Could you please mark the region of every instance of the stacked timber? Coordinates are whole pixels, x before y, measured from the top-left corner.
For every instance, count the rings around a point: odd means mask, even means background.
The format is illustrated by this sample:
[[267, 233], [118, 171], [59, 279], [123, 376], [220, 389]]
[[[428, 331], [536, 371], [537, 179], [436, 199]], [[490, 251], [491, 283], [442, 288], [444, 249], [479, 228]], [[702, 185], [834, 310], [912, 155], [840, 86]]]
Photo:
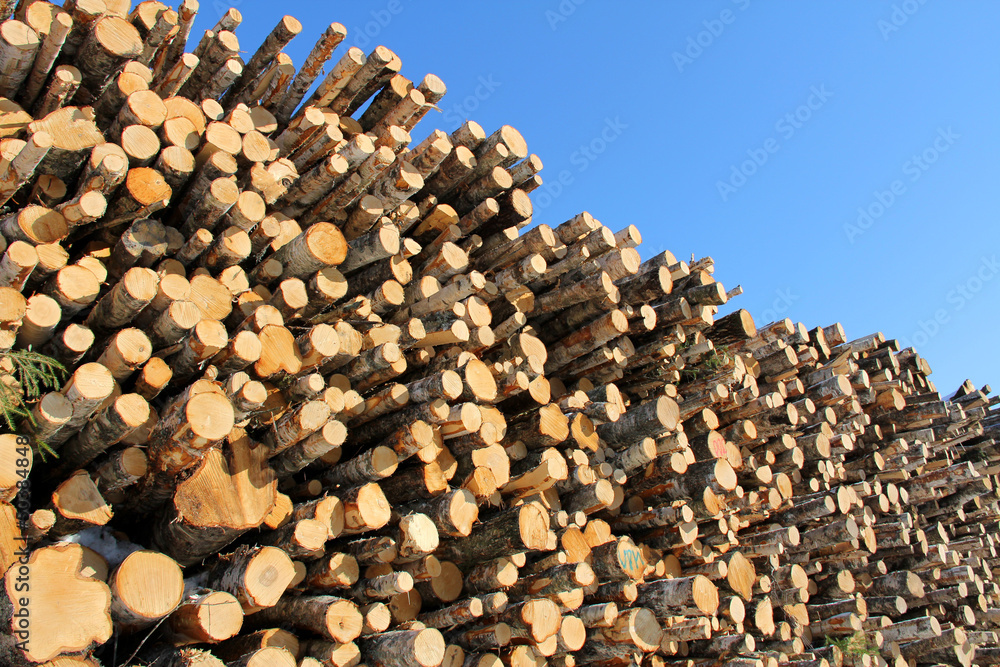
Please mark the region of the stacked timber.
[[[0, 433], [0, 654], [7, 665], [467, 666], [844, 667], [1000, 663], [1000, 590], [991, 573], [998, 560], [999, 400], [968, 382], [946, 399], [935, 390], [927, 360], [880, 333], [849, 341], [839, 324], [811, 329], [787, 319], [758, 327], [745, 309], [719, 314], [740, 291], [716, 282], [712, 258], [681, 261], [668, 251], [641, 260], [638, 228], [610, 229], [585, 211], [565, 221], [534, 219], [530, 193], [541, 184], [541, 161], [511, 125], [488, 133], [472, 120], [450, 133], [415, 128], [447, 91], [436, 75], [407, 79], [399, 56], [385, 47], [340, 49], [347, 30], [330, 23], [298, 70], [283, 50], [304, 28], [287, 15], [252, 52], [239, 44], [240, 12], [232, 8], [201, 36], [191, 35], [198, 0], [171, 9], [158, 1], [78, 0], [59, 6], [38, 0], [0, 4], [0, 378], [32, 413]], [[67, 369], [61, 384], [37, 396], [14, 365], [22, 351], [42, 351]]]

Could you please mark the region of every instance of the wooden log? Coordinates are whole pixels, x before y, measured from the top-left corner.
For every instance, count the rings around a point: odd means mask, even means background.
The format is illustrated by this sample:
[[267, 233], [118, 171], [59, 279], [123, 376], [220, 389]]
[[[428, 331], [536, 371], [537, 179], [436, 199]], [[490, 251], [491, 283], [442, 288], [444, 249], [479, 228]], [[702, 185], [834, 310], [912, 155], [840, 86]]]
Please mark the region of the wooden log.
[[232, 89], [228, 92], [224, 101], [228, 104], [237, 99], [244, 90], [252, 84], [252, 80], [256, 73], [262, 71], [268, 63], [276, 57], [278, 53], [285, 46], [302, 30], [302, 26], [294, 17], [284, 16], [247, 63], [244, 75], [234, 84]]
[[360, 646], [371, 664], [386, 667], [390, 665], [403, 665], [407, 667], [436, 667], [443, 662], [445, 650], [445, 641], [440, 631], [432, 627], [420, 630], [402, 630], [383, 633], [361, 640]]
[[[24, 146], [18, 152], [17, 156], [4, 165], [0, 177], [0, 203], [5, 203], [13, 196], [15, 192], [31, 178], [35, 170], [50, 151], [54, 143], [53, 137], [43, 130], [33, 131]], [[34, 240], [28, 232], [11, 227], [9, 231], [4, 228], [4, 235], [13, 240], [23, 240], [36, 243], [44, 243], [50, 241], [40, 240]], [[49, 232], [49, 236], [57, 232]], [[16, 220], [21, 216], [15, 216]], [[49, 240], [58, 240], [54, 238]]]
[[68, 36], [73, 25], [72, 17], [67, 13], [59, 11], [51, 21], [49, 31], [44, 37], [36, 57], [27, 78], [21, 99], [26, 107], [31, 107], [37, 99], [59, 54]]
[[530, 503], [505, 511], [495, 518], [482, 524], [480, 528], [468, 537], [444, 541], [437, 553], [441, 556], [460, 563], [467, 563], [477, 559], [486, 560], [498, 557], [512, 551], [542, 549], [546, 546], [549, 522], [547, 514], [539, 503]]
[[279, 600], [294, 576], [294, 567], [290, 558], [280, 549], [266, 546], [250, 548], [243, 546], [232, 553], [221, 557], [208, 573], [208, 582], [213, 589], [231, 594], [237, 599], [244, 611], [249, 611], [271, 607]]
[[145, 423], [150, 415], [148, 402], [137, 394], [122, 394], [110, 405], [97, 413], [76, 438], [64, 445], [60, 457], [60, 468], [65, 471], [84, 466], [89, 463], [106, 450], [118, 443]]
[[180, 603], [183, 591], [183, 580], [180, 568], [175, 561], [156, 551], [138, 550], [128, 555], [109, 577], [108, 584], [112, 594], [111, 613], [117, 625], [127, 631], [134, 631], [150, 625], [171, 613]]
[[292, 598], [287, 596], [279, 600], [275, 606], [264, 609], [256, 615], [261, 621], [285, 623], [297, 628], [315, 633], [330, 641], [341, 642], [351, 642], [360, 635], [363, 619], [356, 604], [344, 599], [328, 595], [310, 595]]
[[40, 46], [40, 40], [38, 34], [27, 25], [18, 20], [10, 19], [0, 24], [0, 94], [9, 98], [13, 97], [29, 74], [37, 52]]
[[670, 579], [663, 579], [639, 585], [639, 596], [636, 602], [641, 606], [650, 608], [659, 616], [712, 616], [718, 608], [718, 594], [716, 586], [704, 576], [697, 575], [692, 577], [685, 577]]
[[142, 54], [142, 42], [137, 31], [128, 21], [116, 16], [104, 16], [94, 21], [79, 49], [79, 53], [76, 62], [80, 64], [82, 77], [81, 90], [87, 93], [89, 97], [80, 100], [85, 102], [97, 99], [107, 82], [127, 60], [134, 59]]
[[208, 643], [214, 644], [235, 637], [239, 632], [243, 624], [244, 614], [238, 600], [231, 594], [220, 591], [210, 591], [203, 593], [197, 593], [184, 600], [170, 616], [168, 623], [171, 642], [179, 646], [191, 644]]
[[147, 458], [144, 452], [137, 447], [130, 447], [117, 451], [108, 456], [94, 471], [93, 478], [101, 495], [113, 494], [136, 482], [145, 475], [148, 469]]
[[[16, 586], [17, 569], [10, 570], [5, 578], [4, 597], [4, 621], [13, 633], [4, 633], [1, 649], [8, 664], [34, 664], [54, 659], [59, 655], [88, 651], [104, 643], [110, 638], [113, 627], [110, 614], [111, 594], [105, 582], [81, 574], [85, 549], [77, 544], [60, 544], [34, 550], [26, 559], [24, 576], [30, 577], [34, 584], [30, 597], [19, 595]], [[33, 623], [18, 624], [17, 617], [50, 619], [52, 625]], [[68, 594], [73, 601], [73, 605], [66, 605]]]
[[313, 47], [295, 78], [290, 85], [281, 102], [275, 111], [276, 116], [282, 124], [286, 124], [310, 87], [319, 75], [323, 66], [330, 58], [334, 49], [341, 43], [348, 33], [342, 24], [332, 23], [327, 28]]
[[87, 528], [105, 526], [110, 520], [113, 513], [86, 471], [79, 470], [71, 475], [55, 489], [52, 495], [50, 507], [55, 513], [56, 521], [49, 533], [54, 538], [65, 536]]
[[7, 247], [0, 261], [0, 286], [7, 287], [20, 291], [38, 264], [38, 252], [32, 244], [21, 241], [12, 241]]

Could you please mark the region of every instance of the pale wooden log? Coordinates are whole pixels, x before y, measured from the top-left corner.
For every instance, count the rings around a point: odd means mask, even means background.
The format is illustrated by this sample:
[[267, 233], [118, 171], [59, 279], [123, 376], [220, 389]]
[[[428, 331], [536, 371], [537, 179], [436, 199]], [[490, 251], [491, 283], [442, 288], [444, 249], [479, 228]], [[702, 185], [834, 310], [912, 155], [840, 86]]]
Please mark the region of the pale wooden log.
[[118, 186], [124, 181], [128, 170], [128, 157], [119, 145], [111, 143], [102, 143], [93, 148], [78, 182], [77, 191], [77, 199], [81, 197], [88, 192], [95, 191], [107, 198], [113, 195]]
[[109, 613], [111, 595], [106, 583], [81, 574], [85, 549], [77, 544], [61, 544], [37, 549], [25, 558], [25, 571], [22, 576], [31, 577], [34, 584], [30, 598], [18, 594], [15, 587], [16, 570], [6, 578], [3, 596], [6, 622], [16, 615], [50, 619], [53, 625], [32, 624], [29, 635], [30, 641], [17, 646], [18, 638], [6, 634], [0, 650], [8, 664], [35, 664], [55, 659], [58, 655], [89, 651], [110, 639], [113, 626]]
[[347, 437], [347, 428], [340, 422], [332, 419], [316, 432], [288, 448], [271, 460], [271, 467], [279, 478], [287, 477], [303, 469], [312, 462], [338, 450]]
[[200, 200], [192, 201], [190, 206], [182, 212], [178, 209], [178, 220], [182, 222], [180, 228], [183, 233], [189, 236], [198, 229], [212, 230], [239, 198], [239, 191], [235, 183], [229, 179], [224, 177], [215, 179], [203, 194]]
[[122, 71], [107, 87], [94, 104], [95, 120], [100, 127], [106, 128], [114, 121], [129, 96], [135, 93], [148, 90], [148, 84], [142, 77], [137, 74]]
[[34, 104], [41, 92], [55, 61], [67, 38], [73, 25], [72, 17], [64, 12], [58, 12], [51, 22], [49, 31], [44, 37], [38, 53], [35, 58], [22, 95], [22, 101], [26, 107], [30, 107]]
[[185, 266], [189, 265], [199, 258], [211, 245], [214, 238], [211, 232], [207, 229], [196, 229], [188, 238], [184, 244], [175, 255], [175, 259]]
[[381, 528], [389, 522], [391, 511], [385, 495], [377, 483], [370, 483], [354, 487], [340, 495], [345, 505], [345, 521], [344, 534], [351, 535]]
[[53, 492], [50, 507], [56, 513], [56, 521], [49, 534], [54, 538], [63, 537], [87, 528], [103, 526], [109, 522], [113, 513], [89, 476], [85, 471], [79, 470], [68, 478]]
[[207, 81], [204, 86], [194, 95], [203, 97], [207, 99], [214, 99], [231, 86], [233, 82], [239, 78], [244, 70], [241, 60], [236, 58], [230, 58], [221, 65]]
[[[54, 337], [42, 350], [47, 354], [55, 358], [66, 367], [71, 367], [78, 363], [94, 342], [94, 333], [88, 328], [75, 323], [69, 325]], [[96, 289], [94, 294], [96, 298]]]
[[[372, 125], [371, 130], [377, 134], [384, 128], [392, 126], [398, 126], [404, 129], [409, 121], [426, 103], [422, 92], [415, 88], [408, 91], [394, 104], [390, 108], [384, 109], [382, 114]], [[376, 109], [376, 113], [381, 110]]]
[[238, 600], [229, 593], [218, 591], [209, 591], [188, 596], [170, 616], [167, 624], [170, 641], [176, 646], [203, 643], [217, 643], [235, 637], [242, 627], [244, 614]]
[[442, 543], [438, 553], [450, 560], [465, 563], [480, 559], [492, 559], [509, 551], [534, 550], [544, 547], [548, 530], [548, 516], [539, 504], [529, 502], [519, 507], [508, 510], [497, 517], [485, 523], [468, 537], [451, 540]]
[[[32, 133], [24, 146], [12, 160], [2, 167], [0, 174], [0, 203], [4, 203], [10, 199], [18, 189], [31, 178], [35, 170], [50, 151], [53, 144], [53, 137], [43, 130], [39, 130]], [[14, 232], [13, 228], [9, 233], [5, 228], [4, 233], [9, 239], [15, 240], [21, 238], [17, 235], [11, 236]]]
[[[171, 188], [173, 194], [180, 192], [191, 178], [195, 168], [195, 158], [187, 148], [176, 145], [169, 145], [162, 149], [153, 167], [162, 174], [165, 181]], [[165, 123], [164, 128], [171, 123], [182, 119], [170, 119]]]
[[[411, 150], [410, 161], [424, 180], [428, 180], [438, 169], [446, 158], [451, 154], [453, 147], [446, 134], [437, 130]], [[482, 225], [483, 221], [471, 222], [462, 228], [468, 233]], [[493, 210], [492, 216], [496, 214], [497, 210]], [[496, 206], [495, 199], [491, 205]]]
[[244, 611], [254, 610], [273, 606], [282, 595], [294, 576], [294, 567], [290, 558], [278, 548], [266, 547], [241, 547], [231, 554], [221, 557], [208, 573], [208, 583], [213, 589], [230, 593], [237, 598]]
[[[55, 210], [63, 216], [68, 227], [71, 232], [77, 227], [91, 223], [101, 218], [107, 210], [107, 201], [99, 190], [90, 190], [56, 206]], [[118, 160], [118, 156], [108, 156], [105, 160], [112, 162]], [[123, 168], [121, 174], [123, 178], [125, 171]], [[127, 163], [122, 161], [123, 166]]]
[[[200, 167], [218, 153], [225, 153], [234, 157], [241, 152], [243, 145], [241, 136], [236, 130], [226, 123], [215, 121], [208, 124], [204, 133], [202, 149], [196, 154], [196, 164]], [[236, 167], [217, 165], [213, 167], [213, 171], [222, 172], [224, 169], [226, 173], [219, 173], [215, 174], [216, 179], [236, 172], [238, 162]], [[189, 192], [186, 199], [190, 198], [193, 193]], [[208, 187], [206, 183], [203, 187]]]
[[58, 303], [50, 297], [42, 294], [35, 294], [28, 298], [26, 310], [17, 333], [17, 347], [38, 349], [48, 341], [53, 335], [62, 315], [61, 309]]
[[309, 105], [303, 108], [291, 122], [274, 140], [279, 149], [279, 155], [287, 156], [302, 145], [320, 128], [326, 124], [326, 117], [321, 108]]
[[134, 266], [145, 267], [151, 266], [160, 260], [166, 252], [167, 246], [166, 229], [160, 222], [145, 218], [140, 218], [132, 223], [124, 232], [116, 244], [107, 263], [107, 274], [113, 280], [117, 280], [128, 270]]
[[304, 278], [328, 267], [342, 265], [349, 252], [348, 246], [339, 230], [333, 224], [321, 222], [311, 226], [272, 255], [273, 259], [281, 262], [283, 266], [282, 276]]
[[443, 662], [445, 650], [445, 641], [439, 630], [432, 628], [418, 630], [403, 630], [388, 632], [361, 640], [360, 645], [369, 663], [382, 667], [390, 665], [403, 665], [407, 667], [437, 667]]
[[100, 286], [97, 278], [91, 270], [79, 265], [69, 265], [60, 270], [46, 282], [43, 291], [57, 301], [61, 307], [63, 320], [68, 320], [94, 302], [98, 295]]
[[43, 206], [29, 205], [0, 220], [0, 231], [10, 240], [17, 240], [37, 245], [54, 243], [67, 236], [68, 230], [65, 219], [57, 212]]
[[299, 72], [289, 87], [275, 113], [281, 123], [286, 124], [310, 87], [319, 74], [325, 62], [329, 60], [333, 51], [345, 37], [347, 32], [343, 25], [334, 22], [324, 32], [313, 48]]
[[173, 374], [173, 383], [177, 384], [188, 379], [202, 368], [212, 357], [226, 346], [228, 338], [225, 326], [219, 321], [212, 319], [201, 319], [196, 325], [189, 330], [178, 344], [179, 349], [173, 354], [168, 357]]
[[51, 436], [49, 443], [54, 446], [61, 444], [82, 428], [90, 417], [112, 393], [114, 386], [114, 379], [109, 370], [97, 363], [89, 363], [78, 366], [61, 392], [70, 403], [72, 416], [59, 431]]
[[167, 116], [167, 110], [158, 93], [148, 90], [142, 90], [130, 94], [126, 99], [108, 130], [109, 137], [122, 137], [122, 133], [125, 128], [132, 125], [141, 125], [152, 129], [156, 129], [162, 126]]
[[321, 591], [329, 591], [340, 588], [346, 588], [354, 585], [359, 580], [359, 569], [357, 561], [354, 557], [343, 553], [334, 553], [317, 561], [308, 568], [305, 580], [309, 587]]
[[[20, 490], [18, 486], [20, 481], [22, 487], [24, 480], [28, 477], [31, 471], [34, 459], [32, 447], [17, 435], [6, 433], [0, 436], [0, 455], [2, 455], [2, 465], [0, 465], [0, 495], [5, 501], [12, 500], [17, 496]], [[12, 561], [17, 559], [11, 557]]]
[[266, 544], [280, 548], [292, 558], [302, 558], [317, 551], [321, 551], [328, 537], [327, 527], [320, 521], [312, 519], [302, 519], [288, 524], [265, 534], [260, 537], [260, 542]]
[[[396, 544], [394, 538], [386, 536], [355, 540], [347, 544], [345, 548], [359, 563], [372, 566], [386, 565], [394, 559], [396, 554]], [[390, 579], [382, 580], [387, 582], [389, 586], [393, 586], [394, 580]]]
[[271, 647], [284, 648], [294, 655], [300, 654], [301, 645], [296, 636], [286, 630], [275, 628], [271, 628], [250, 633], [243, 633], [236, 637], [216, 645], [212, 647], [213, 653], [222, 657], [227, 660], [233, 660], [259, 649]]
[[383, 146], [378, 149], [358, 167], [357, 171], [348, 178], [340, 182], [331, 192], [318, 202], [308, 213], [304, 214], [304, 221], [309, 222], [316, 220], [329, 220], [339, 210], [348, 207], [351, 203], [360, 198], [365, 190], [382, 174], [390, 167], [394, 159], [394, 153], [388, 148]]
[[250, 256], [251, 246], [248, 234], [238, 227], [228, 227], [217, 236], [213, 244], [200, 258], [200, 264], [214, 274], [217, 274], [224, 269], [233, 266], [242, 262]]
[[679, 409], [676, 402], [666, 396], [662, 396], [654, 401], [650, 401], [629, 409], [617, 422], [608, 422], [598, 427], [598, 434], [605, 443], [615, 448], [630, 444], [648, 437], [656, 437], [667, 431], [675, 430], [679, 421]]
[[[359, 48], [352, 46], [347, 51], [332, 68], [306, 103], [306, 108], [310, 105], [320, 108], [330, 106], [331, 102], [339, 95], [366, 63], [364, 52]], [[301, 109], [295, 118], [301, 117], [302, 111]]]
[[156, 64], [156, 72], [158, 77], [164, 70], [169, 69], [182, 59], [190, 32], [199, 7], [198, 0], [183, 0], [178, 8], [178, 31], [173, 36], [158, 58]]
[[666, 616], [684, 615], [689, 616], [712, 616], [718, 608], [718, 592], [714, 584], [704, 576], [697, 575], [692, 577], [684, 577], [672, 579], [664, 579], [640, 585], [637, 604], [648, 607], [659, 615]]
[[269, 456], [274, 456], [289, 448], [323, 427], [331, 416], [330, 407], [323, 401], [313, 400], [304, 402], [294, 410], [290, 411], [274, 424], [273, 428], [264, 439], [264, 443], [270, 448]]
[[348, 600], [328, 595], [309, 595], [297, 597], [282, 597], [275, 606], [264, 609], [254, 616], [265, 622], [286, 623], [296, 628], [313, 632], [331, 641], [342, 643], [352, 641], [360, 636], [363, 624], [363, 618], [356, 604]]
[[[11, 245], [14, 249], [4, 262], [4, 270], [8, 280], [18, 281], [17, 288], [23, 290], [23, 281], [31, 276], [27, 283], [27, 288], [35, 288], [52, 275], [66, 266], [68, 259], [68, 253], [64, 247], [57, 242], [40, 244], [36, 246], [31, 246], [21, 241], [15, 241]], [[1, 241], [0, 247], [4, 247], [7, 241]]]
[[889, 596], [899, 596], [909, 601], [924, 597], [925, 591], [923, 583], [917, 575], [908, 571], [898, 571], [874, 579], [870, 590], [874, 595]]
[[411, 505], [410, 509], [431, 517], [441, 533], [453, 537], [467, 537], [472, 533], [473, 525], [478, 517], [478, 507], [471, 492], [465, 489], [457, 489], [432, 499]]
[[207, 31], [198, 48], [192, 52], [201, 60], [178, 94], [193, 100], [204, 99], [208, 96], [203, 93], [210, 81], [220, 69], [226, 66], [228, 62], [235, 62], [239, 69], [236, 76], [242, 71], [242, 62], [233, 60], [239, 55], [239, 42], [235, 35], [229, 30]]
[[415, 111], [403, 125], [404, 129], [411, 131], [416, 125], [437, 102], [443, 97], [447, 90], [445, 85], [441, 79], [433, 74], [427, 74], [416, 89], [424, 96], [425, 103], [422, 107]]
[[207, 122], [219, 122], [224, 119], [225, 111], [216, 99], [205, 97], [200, 103], [196, 105], [201, 112]]
[[[106, 236], [113, 238], [112, 233], [108, 230], [141, 217], [148, 217], [168, 204], [172, 195], [172, 190], [158, 171], [145, 167], [137, 167], [128, 170], [123, 184], [116, 199], [109, 204], [102, 227]], [[130, 126], [135, 129], [142, 126]]]
[[364, 64], [350, 79], [336, 97], [329, 104], [332, 111], [341, 115], [351, 115], [358, 108], [395, 73], [399, 71], [399, 60], [395, 53], [383, 46], [377, 46], [367, 57]]
[[[372, 134], [374, 143], [378, 147], [385, 147], [391, 150], [395, 153], [401, 153], [410, 143], [413, 137], [400, 127], [395, 125], [390, 126], [380, 126], [377, 132]], [[418, 176], [419, 173], [414, 170]]]
[[32, 28], [18, 20], [10, 19], [0, 24], [0, 94], [9, 98], [13, 98], [30, 72], [36, 54], [40, 46], [40, 40], [38, 35]]
[[110, 136], [120, 137], [120, 143], [127, 156], [132, 167], [144, 167], [150, 165], [160, 150], [161, 145], [155, 131], [143, 125], [129, 125], [123, 129], [120, 135], [113, 134]]
[[117, 381], [122, 382], [147, 361], [153, 350], [150, 340], [143, 331], [133, 328], [127, 328], [118, 331], [111, 338], [98, 361], [110, 371]]
[[265, 69], [266, 65], [274, 59], [278, 54], [302, 29], [302, 25], [294, 17], [284, 16], [247, 63], [244, 74], [233, 86], [228, 92], [224, 101], [227, 106], [231, 106], [239, 100], [240, 95], [244, 90], [252, 85], [254, 76]]
[[38, 264], [38, 253], [34, 245], [21, 241], [13, 241], [6, 249], [0, 261], [0, 287], [9, 287], [20, 291]]
[[628, 323], [627, 318], [622, 311], [616, 309], [556, 343], [552, 347], [545, 365], [546, 371], [551, 372], [563, 367], [573, 359], [597, 348], [610, 340], [627, 331]]
[[76, 61], [80, 66], [82, 76], [81, 93], [87, 93], [80, 101], [85, 102], [96, 100], [110, 79], [126, 61], [138, 57], [142, 51], [142, 42], [136, 29], [127, 21], [119, 17], [107, 15], [97, 19], [89, 28], [87, 35], [80, 47]]
[[361, 127], [366, 131], [371, 131], [388, 112], [413, 90], [413, 85], [410, 80], [397, 74], [391, 77], [379, 93], [374, 97], [366, 110], [359, 120]]
[[342, 643], [315, 640], [304, 643], [303, 650], [306, 656], [302, 658], [299, 664], [311, 667], [310, 660], [315, 660], [315, 666], [326, 665], [334, 667], [352, 667], [360, 663], [361, 655], [357, 645], [353, 642]]
[[138, 63], [152, 67], [157, 55], [170, 33], [176, 32], [179, 19], [178, 13], [173, 10], [167, 10], [159, 13], [153, 25], [146, 34], [143, 44], [142, 53], [135, 59]]
[[75, 55], [89, 33], [93, 23], [97, 18], [108, 12], [108, 4], [103, 0], [77, 0], [65, 8], [71, 13], [74, 23], [70, 34], [67, 38], [64, 48], [65, 55], [71, 57]]
[[128, 270], [109, 292], [94, 306], [85, 323], [93, 329], [105, 331], [121, 327], [129, 322], [155, 297], [159, 278], [153, 270], [140, 267], [135, 267]]
[[346, 274], [360, 269], [374, 262], [396, 255], [400, 248], [400, 236], [398, 230], [391, 226], [385, 226], [372, 231], [350, 242], [347, 247], [345, 260], [338, 266], [339, 270]]
[[226, 226], [235, 227], [246, 232], [251, 231], [264, 218], [266, 207], [265, 201], [258, 193], [251, 191], [242, 191], [234, 204], [223, 218], [221, 224]]
[[301, 214], [318, 201], [336, 185], [340, 183], [348, 172], [350, 166], [347, 160], [342, 155], [334, 154], [321, 161], [301, 176], [279, 201], [287, 215], [294, 216]]
[[258, 98], [259, 102], [254, 110], [259, 110], [258, 115], [268, 114], [268, 123], [271, 127], [267, 134], [277, 129], [277, 121], [269, 110], [274, 108], [280, 100], [284, 98], [288, 88], [292, 81], [295, 74], [295, 68], [290, 57], [283, 53], [278, 53], [269, 70], [258, 78], [258, 87], [248, 89], [253, 93], [244, 93], [244, 97], [260, 93]]
[[[248, 440], [232, 438], [227, 463], [218, 449], [209, 449], [191, 477], [180, 483], [169, 508], [154, 530], [156, 544], [183, 564], [190, 564], [217, 550], [245, 531], [260, 524], [274, 503], [275, 485], [273, 476], [265, 464], [266, 454], [259, 446], [252, 448]], [[186, 413], [190, 420], [193, 402], [203, 397], [211, 397], [223, 409], [214, 415], [215, 423], [208, 424], [213, 428], [232, 424], [232, 414], [228, 399], [220, 394], [206, 393], [195, 395], [188, 403]], [[221, 500], [214, 506], [198, 506], [199, 500], [206, 492]], [[212, 586], [240, 597], [240, 587], [226, 588], [224, 577]], [[218, 431], [207, 433], [202, 425], [201, 435], [191, 434], [210, 443]], [[167, 443], [160, 451], [168, 452], [173, 444]]]
[[[141, 36], [145, 36], [153, 27], [158, 19], [167, 8], [163, 3], [158, 2], [158, 0], [143, 0], [127, 12], [128, 18], [140, 33]], [[111, 7], [108, 13], [117, 14], [116, 8]]]
[[192, 53], [183, 53], [165, 76], [156, 82], [152, 89], [164, 99], [178, 95], [181, 90], [200, 63], [200, 59]]
[[147, 473], [147, 458], [143, 450], [137, 447], [128, 447], [112, 453], [95, 470], [93, 474], [94, 481], [102, 495], [111, 494], [133, 484]]
[[314, 167], [321, 160], [343, 143], [343, 135], [339, 127], [333, 124], [328, 124], [311, 134], [309, 138], [292, 153], [289, 158], [300, 172], [304, 172]]
[[180, 567], [170, 558], [158, 552], [141, 550], [130, 553], [110, 575], [108, 583], [112, 593], [111, 614], [117, 625], [127, 631], [134, 631], [152, 624], [170, 613], [180, 604], [184, 586]]

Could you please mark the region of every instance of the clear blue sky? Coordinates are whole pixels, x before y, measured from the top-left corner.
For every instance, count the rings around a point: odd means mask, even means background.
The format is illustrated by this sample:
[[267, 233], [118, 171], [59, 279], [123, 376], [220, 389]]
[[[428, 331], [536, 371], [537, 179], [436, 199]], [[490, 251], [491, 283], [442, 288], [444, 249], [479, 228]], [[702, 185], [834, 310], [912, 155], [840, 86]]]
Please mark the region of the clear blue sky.
[[[291, 0], [279, 3], [250, 0], [234, 3], [245, 17], [237, 33], [245, 50], [253, 51], [283, 12], [297, 16], [307, 28], [287, 49], [298, 67], [324, 27], [335, 20], [349, 28], [347, 42], [367, 51], [382, 43], [402, 57], [403, 74], [416, 81], [433, 71], [449, 86], [439, 114], [432, 112], [413, 133], [417, 142], [436, 126], [448, 132], [467, 116], [491, 131], [504, 123], [517, 127], [544, 162], [545, 187], [534, 193], [536, 221], [554, 225], [585, 209], [614, 230], [636, 223], [644, 236], [643, 257], [665, 247], [681, 258], [713, 256], [717, 278], [729, 288], [741, 283], [746, 293], [731, 304], [751, 311], [759, 323], [786, 316], [813, 326], [841, 321], [851, 338], [877, 331], [914, 344], [932, 365], [939, 390], [948, 394], [965, 378], [1000, 387], [1000, 363], [993, 340], [1000, 329], [1000, 228], [997, 224], [1000, 205], [1000, 2], [935, 0], [768, 3], [758, 0], [622, 3], [573, 0], [526, 2], [421, 2], [402, 0], [347, 3]], [[203, 1], [194, 40], [231, 4]]]

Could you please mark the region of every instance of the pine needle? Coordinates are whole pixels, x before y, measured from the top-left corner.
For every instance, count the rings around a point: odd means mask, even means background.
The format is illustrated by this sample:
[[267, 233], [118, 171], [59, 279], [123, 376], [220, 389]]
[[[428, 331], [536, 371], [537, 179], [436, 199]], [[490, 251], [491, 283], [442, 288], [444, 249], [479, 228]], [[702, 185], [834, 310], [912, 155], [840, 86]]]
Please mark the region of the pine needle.
[[[40, 398], [43, 392], [60, 386], [67, 373], [63, 365], [55, 359], [31, 350], [15, 350], [4, 353], [2, 359], [7, 361], [12, 367], [11, 375], [17, 384], [0, 383], [0, 415], [10, 432], [17, 432], [19, 424], [26, 420], [35, 426], [35, 419], [28, 404]], [[33, 437], [35, 448], [45, 461], [46, 454], [57, 456], [56, 452], [47, 444]]]

